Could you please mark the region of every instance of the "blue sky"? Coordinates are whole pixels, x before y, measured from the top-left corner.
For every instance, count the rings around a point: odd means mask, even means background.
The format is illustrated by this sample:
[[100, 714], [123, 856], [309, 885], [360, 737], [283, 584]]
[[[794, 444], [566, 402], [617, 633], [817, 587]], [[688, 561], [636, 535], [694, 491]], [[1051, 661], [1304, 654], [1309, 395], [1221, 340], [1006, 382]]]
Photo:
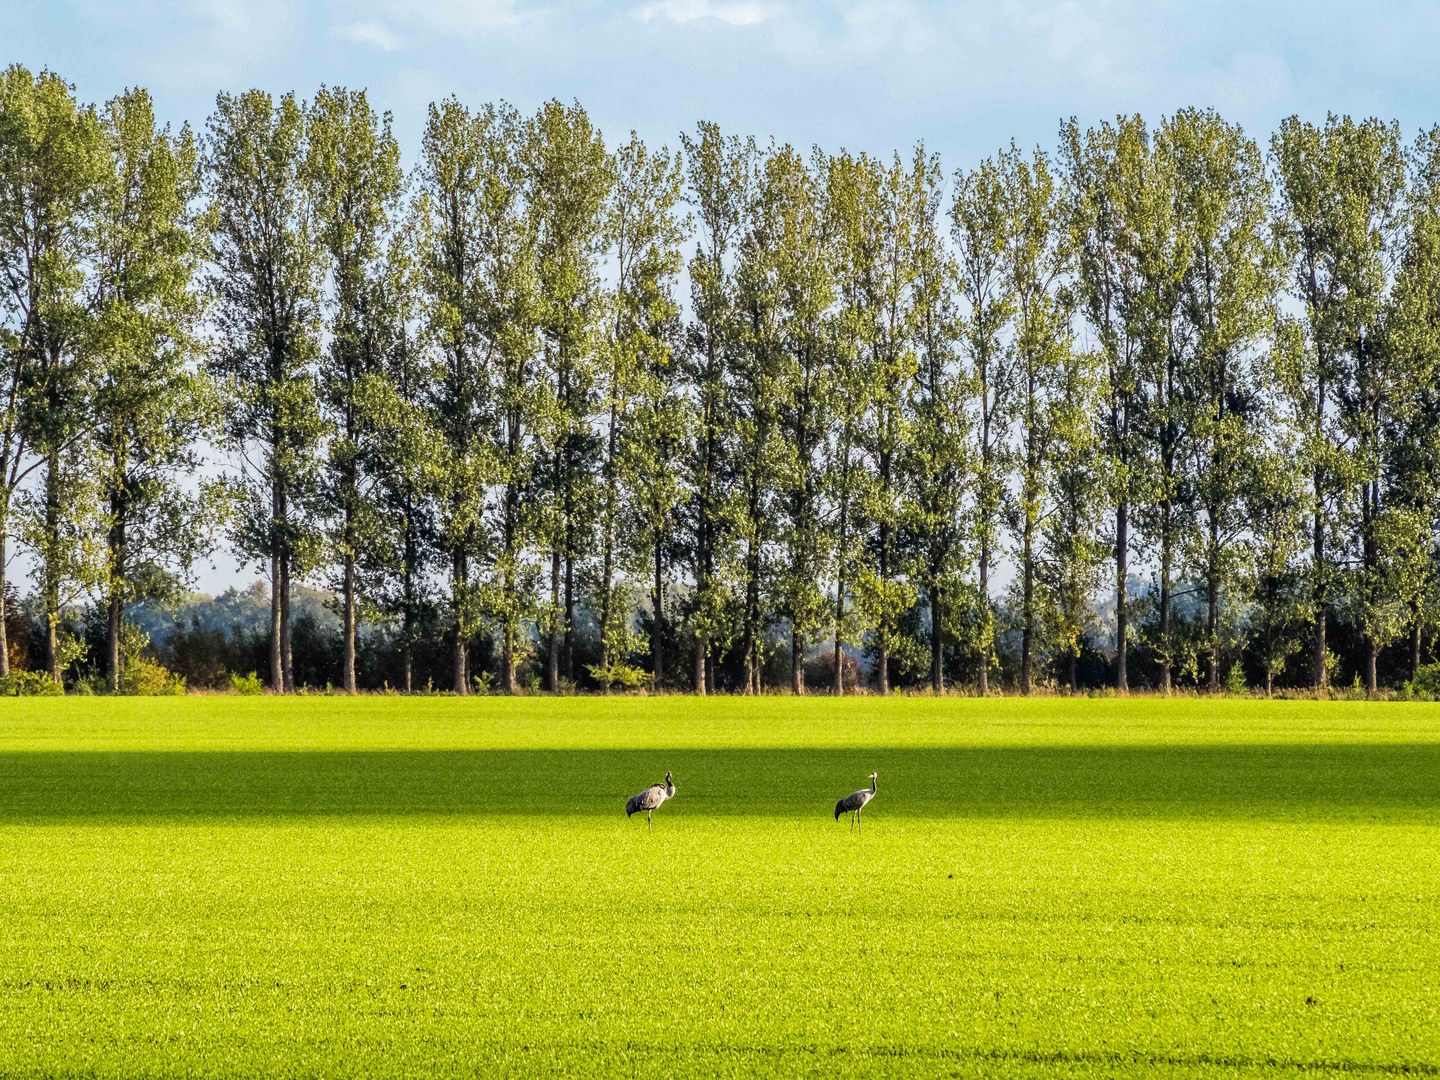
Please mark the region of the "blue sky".
[[761, 0], [626, 0], [565, 5], [513, 0], [366, 0], [352, 4], [274, 0], [8, 0], [4, 60], [53, 68], [72, 80], [87, 99], [102, 99], [133, 83], [149, 87], [167, 117], [199, 124], [220, 89], [311, 90], [320, 83], [369, 87], [374, 103], [392, 111], [408, 154], [416, 144], [427, 102], [451, 93], [470, 103], [504, 98], [529, 111], [545, 98], [579, 99], [612, 139], [636, 128], [647, 140], [670, 141], [698, 118], [714, 119], [727, 129], [809, 145], [887, 153], [922, 140], [943, 155], [947, 169], [973, 163], [1009, 140], [1052, 146], [1059, 117], [1074, 114], [1088, 122], [1126, 110], [1156, 115], [1188, 104], [1214, 106], [1264, 140], [1279, 118], [1295, 113], [1321, 119], [1327, 110], [1400, 119], [1409, 134], [1439, 119], [1440, 8], [1435, 5], [1223, 2], [1207, 4], [1030, 0], [951, 4]]

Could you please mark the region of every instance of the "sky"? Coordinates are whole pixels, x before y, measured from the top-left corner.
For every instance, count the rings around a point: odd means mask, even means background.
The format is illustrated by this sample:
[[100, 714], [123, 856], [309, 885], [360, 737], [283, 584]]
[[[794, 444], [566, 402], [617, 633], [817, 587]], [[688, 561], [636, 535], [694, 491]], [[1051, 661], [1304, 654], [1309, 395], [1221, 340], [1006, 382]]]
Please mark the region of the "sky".
[[761, 139], [885, 154], [924, 142], [951, 169], [972, 164], [1010, 142], [1052, 147], [1060, 118], [1075, 114], [1083, 124], [1137, 110], [1150, 118], [1189, 105], [1214, 107], [1262, 140], [1288, 114], [1322, 120], [1327, 111], [1399, 119], [1409, 134], [1438, 120], [1440, 6], [1432, 4], [1223, 0], [1213, 3], [1054, 0], [978, 3], [789, 2], [785, 0], [633, 0], [556, 4], [511, 0], [301, 0], [6, 0], [4, 61], [57, 70], [88, 99], [102, 100], [133, 84], [150, 88], [164, 116], [201, 125], [218, 91], [260, 88], [308, 95], [320, 84], [368, 88], [373, 104], [393, 112], [398, 135], [413, 154], [429, 102], [453, 94], [469, 105], [503, 99], [528, 112], [548, 98], [580, 101], [613, 142], [635, 129], [648, 141], [669, 141], [700, 118]]
[[[162, 119], [202, 126], [218, 92], [259, 88], [309, 97], [320, 84], [368, 89], [372, 105], [389, 110], [408, 160], [412, 162], [429, 103], [452, 94], [471, 106], [503, 99], [528, 112], [547, 99], [579, 100], [613, 144], [635, 130], [648, 142], [673, 144], [701, 118], [732, 132], [835, 151], [907, 154], [919, 142], [940, 155], [947, 172], [973, 165], [1010, 142], [1053, 149], [1060, 120], [1073, 115], [1085, 124], [1136, 111], [1152, 119], [1185, 106], [1214, 107], [1263, 143], [1286, 115], [1322, 121], [1327, 112], [1397, 119], [1409, 136], [1440, 121], [1440, 4], [1221, 0], [1213, 3], [1053, 0], [977, 3], [789, 2], [785, 0], [634, 0], [557, 4], [510, 0], [301, 0], [4, 0], [0, 62], [50, 68], [75, 84], [82, 99], [100, 102], [132, 85], [150, 89]], [[221, 557], [197, 582], [207, 592], [250, 581], [256, 573]]]

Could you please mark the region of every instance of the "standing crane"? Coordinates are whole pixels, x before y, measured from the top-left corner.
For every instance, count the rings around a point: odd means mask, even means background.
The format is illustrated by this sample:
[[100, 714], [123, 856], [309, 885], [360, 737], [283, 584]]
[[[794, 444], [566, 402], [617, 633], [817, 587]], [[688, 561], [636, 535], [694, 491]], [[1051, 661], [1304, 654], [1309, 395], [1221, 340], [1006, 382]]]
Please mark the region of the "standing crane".
[[835, 808], [835, 818], [837, 822], [843, 813], [852, 813], [851, 830], [855, 830], [860, 824], [860, 831], [863, 835], [863, 826], [859, 822], [859, 814], [874, 797], [877, 791], [877, 774], [873, 772], [869, 776], [872, 785], [867, 789], [863, 788], [848, 795], [838, 801]]
[[638, 812], [646, 812], [650, 833], [653, 834], [653, 822], [651, 818], [653, 811], [675, 796], [676, 792], [671, 773], [667, 771], [664, 784], [657, 783], [628, 799], [626, 805], [627, 818]]

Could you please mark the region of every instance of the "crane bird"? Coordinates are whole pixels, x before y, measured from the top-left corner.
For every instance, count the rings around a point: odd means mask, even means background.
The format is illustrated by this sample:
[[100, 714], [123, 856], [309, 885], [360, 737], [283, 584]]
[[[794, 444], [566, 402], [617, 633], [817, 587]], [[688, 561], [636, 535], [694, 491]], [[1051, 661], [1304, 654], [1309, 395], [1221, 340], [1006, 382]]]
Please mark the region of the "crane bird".
[[651, 816], [654, 810], [676, 794], [671, 772], [667, 771], [664, 784], [657, 783], [628, 799], [626, 805], [627, 818], [638, 812], [646, 812], [650, 833], [653, 834], [653, 823]]
[[863, 788], [839, 800], [835, 808], [835, 818], [837, 822], [842, 814], [852, 813], [851, 829], [854, 830], [858, 824], [863, 835], [863, 825], [859, 823], [859, 814], [874, 797], [877, 790], [877, 774], [873, 772], [868, 776], [872, 783], [869, 788]]

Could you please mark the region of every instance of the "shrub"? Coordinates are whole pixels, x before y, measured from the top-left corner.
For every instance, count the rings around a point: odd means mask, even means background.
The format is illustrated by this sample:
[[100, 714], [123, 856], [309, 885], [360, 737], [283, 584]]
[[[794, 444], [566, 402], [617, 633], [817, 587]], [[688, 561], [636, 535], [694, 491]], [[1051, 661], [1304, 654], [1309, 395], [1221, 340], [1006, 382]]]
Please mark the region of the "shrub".
[[1405, 683], [1402, 692], [1403, 696], [1412, 700], [1433, 701], [1440, 699], [1440, 662], [1420, 667], [1413, 678]]
[[139, 696], [157, 696], [168, 692], [167, 688], [172, 680], [171, 673], [162, 665], [146, 658], [137, 656], [130, 659], [124, 664], [119, 682], [119, 692], [126, 695]]
[[256, 672], [252, 671], [247, 675], [231, 674], [230, 681], [232, 692], [238, 695], [247, 696], [256, 696], [264, 693], [264, 685]]
[[50, 678], [49, 673], [13, 670], [9, 675], [0, 677], [0, 696], [59, 696], [64, 694], [63, 687]]
[[608, 667], [597, 665], [589, 665], [585, 670], [603, 687], [618, 687], [625, 690], [647, 689], [653, 685], [653, 673], [639, 667], [626, 664], [622, 662], [612, 662]]

